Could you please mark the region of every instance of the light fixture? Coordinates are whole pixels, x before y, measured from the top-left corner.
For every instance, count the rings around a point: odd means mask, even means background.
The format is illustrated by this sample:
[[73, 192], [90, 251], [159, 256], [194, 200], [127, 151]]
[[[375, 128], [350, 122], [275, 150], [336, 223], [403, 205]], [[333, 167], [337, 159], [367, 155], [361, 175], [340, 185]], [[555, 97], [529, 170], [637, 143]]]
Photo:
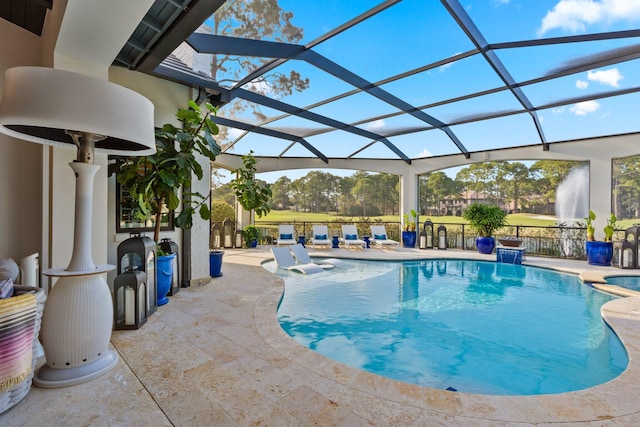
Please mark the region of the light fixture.
[[95, 265], [92, 258], [91, 244], [93, 181], [99, 166], [94, 165], [94, 151], [124, 155], [144, 155], [155, 153], [153, 105], [148, 99], [133, 91], [112, 83], [77, 73], [41, 67], [17, 67], [6, 70], [0, 110], [0, 132], [13, 137], [41, 144], [77, 148], [77, 158], [70, 165], [76, 177], [73, 249], [69, 266], [44, 270], [43, 274], [59, 278], [48, 297], [43, 317], [41, 334], [47, 362], [33, 378], [37, 386], [49, 388], [68, 386], [87, 381], [105, 373], [115, 366], [118, 360], [117, 354], [109, 348], [113, 319], [113, 304], [105, 273], [116, 268], [111, 265]]

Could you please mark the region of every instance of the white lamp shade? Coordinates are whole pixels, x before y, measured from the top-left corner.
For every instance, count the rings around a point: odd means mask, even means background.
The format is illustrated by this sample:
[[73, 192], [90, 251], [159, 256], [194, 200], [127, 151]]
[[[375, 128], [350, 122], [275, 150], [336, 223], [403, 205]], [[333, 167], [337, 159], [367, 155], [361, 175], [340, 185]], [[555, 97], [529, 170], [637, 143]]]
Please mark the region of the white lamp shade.
[[49, 68], [37, 67], [17, 67], [6, 70], [4, 88], [0, 105], [0, 132], [18, 138], [42, 144], [76, 148], [72, 138], [65, 131], [77, 131], [101, 135], [106, 138], [95, 143], [96, 151], [121, 155], [145, 155], [155, 153], [153, 105], [148, 99], [134, 91], [119, 85], [82, 74]]

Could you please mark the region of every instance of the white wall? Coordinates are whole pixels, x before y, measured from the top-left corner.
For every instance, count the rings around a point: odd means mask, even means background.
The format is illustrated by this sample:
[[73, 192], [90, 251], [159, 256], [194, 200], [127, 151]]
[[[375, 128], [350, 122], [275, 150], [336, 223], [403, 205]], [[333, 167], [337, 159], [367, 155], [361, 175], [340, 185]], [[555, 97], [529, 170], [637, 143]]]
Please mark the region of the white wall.
[[[41, 252], [42, 245], [43, 197], [42, 187], [43, 147], [40, 145], [16, 139], [0, 134], [0, 216], [0, 258], [13, 258], [17, 261], [21, 258], [36, 252]], [[4, 82], [5, 69], [22, 65], [41, 65], [43, 61], [43, 39], [4, 20], [0, 19], [0, 80], [0, 96]]]

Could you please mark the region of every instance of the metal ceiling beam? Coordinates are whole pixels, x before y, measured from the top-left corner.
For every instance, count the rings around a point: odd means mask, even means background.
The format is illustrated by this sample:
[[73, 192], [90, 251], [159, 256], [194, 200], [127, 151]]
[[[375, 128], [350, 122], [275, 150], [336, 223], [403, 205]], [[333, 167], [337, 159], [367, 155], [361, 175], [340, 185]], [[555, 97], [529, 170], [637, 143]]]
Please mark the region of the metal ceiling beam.
[[210, 54], [224, 54], [242, 56], [262, 57], [271, 58], [292, 58], [298, 55], [305, 50], [304, 46], [278, 42], [248, 39], [217, 35], [213, 34], [194, 33], [185, 40], [189, 45], [199, 53]]
[[517, 85], [515, 81], [499, 58], [493, 51], [489, 49], [489, 45], [484, 37], [466, 11], [457, 0], [441, 0], [442, 3], [470, 40], [479, 50], [486, 60], [520, 103], [529, 113], [533, 121], [545, 151], [549, 148], [545, 135], [538, 117], [532, 104], [526, 96]]
[[365, 92], [415, 117], [420, 120], [433, 126], [444, 132], [458, 148], [465, 158], [470, 158], [470, 154], [466, 148], [448, 126], [434, 117], [424, 112], [368, 81], [322, 56], [309, 50], [302, 53], [299, 58], [303, 59], [313, 65], [356, 87]]
[[[445, 132], [467, 159], [471, 156], [456, 136], [444, 123], [418, 109], [352, 72], [320, 55], [299, 45], [236, 38], [216, 35], [200, 34], [195, 34], [188, 38], [188, 42], [198, 53], [267, 57], [274, 57], [280, 59], [300, 59], [325, 71], [371, 95]], [[300, 116], [305, 110], [294, 107], [283, 109], [284, 104], [263, 96], [258, 103]], [[410, 159], [390, 142], [377, 135], [376, 139], [381, 141], [404, 160]], [[318, 117], [309, 119], [316, 121], [321, 117], [316, 115]], [[349, 131], [347, 127], [337, 127]], [[281, 105], [276, 108], [272, 105]], [[327, 124], [326, 120], [320, 123]], [[264, 104], [271, 101], [271, 104]]]
[[231, 91], [231, 97], [238, 97], [262, 105], [319, 123], [333, 128], [338, 129], [364, 137], [381, 142], [408, 164], [411, 164], [411, 159], [388, 140], [381, 135], [350, 125], [346, 123], [317, 114], [256, 93], [243, 89], [236, 89]]
[[640, 37], [640, 30], [626, 30], [624, 31], [620, 31], [601, 33], [574, 35], [576, 36], [568, 36], [526, 40], [511, 42], [506, 42], [490, 44], [488, 46], [491, 50], [504, 49], [552, 45], [571, 43], [587, 42], [607, 40]]
[[[356, 25], [374, 16], [401, 1], [402, 0], [388, 0], [365, 12], [344, 24], [304, 45], [305, 49], [310, 49], [319, 44], [330, 39]], [[266, 63], [250, 73], [241, 80], [235, 84], [233, 88], [238, 88], [260, 76], [261, 76], [285, 62], [288, 59], [276, 59]]]
[[212, 121], [220, 125], [241, 129], [250, 132], [260, 134], [272, 137], [296, 142], [302, 145], [314, 154], [326, 164], [330, 163], [329, 162], [328, 158], [316, 148], [301, 137], [274, 130], [253, 125], [241, 122], [218, 116], [211, 116]]

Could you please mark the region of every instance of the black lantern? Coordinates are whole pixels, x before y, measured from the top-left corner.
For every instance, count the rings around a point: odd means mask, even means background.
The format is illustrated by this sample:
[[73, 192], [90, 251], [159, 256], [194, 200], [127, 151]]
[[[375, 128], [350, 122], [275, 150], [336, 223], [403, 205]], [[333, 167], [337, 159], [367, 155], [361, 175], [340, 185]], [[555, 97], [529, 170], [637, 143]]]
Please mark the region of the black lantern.
[[221, 225], [220, 223], [216, 223], [212, 226], [211, 231], [211, 239], [210, 246], [211, 244], [211, 249], [219, 249], [222, 247], [221, 244]]
[[420, 240], [419, 245], [420, 249], [429, 249], [433, 248], [433, 239], [434, 229], [433, 224], [431, 220], [428, 219], [424, 222], [423, 229], [420, 234]]
[[619, 268], [628, 269], [632, 269], [637, 268], [636, 263], [635, 254], [636, 256], [636, 249], [633, 243], [625, 241], [618, 242], [613, 242], [613, 252], [612, 265]]
[[235, 232], [235, 248], [242, 248], [243, 242], [243, 230], [241, 229], [237, 229]]
[[180, 289], [179, 258], [178, 254], [179, 248], [177, 243], [168, 238], [163, 238], [158, 246], [167, 254], [176, 254], [172, 261], [173, 265], [173, 274], [170, 288], [167, 295], [171, 296], [176, 294]]
[[445, 226], [444, 225], [440, 225], [437, 230], [438, 242], [438, 249], [447, 249], [447, 230]]
[[233, 244], [234, 224], [231, 220], [227, 218], [222, 223], [222, 242], [224, 248], [233, 248]]
[[146, 278], [146, 274], [142, 271], [128, 267], [126, 272], [121, 273], [115, 278], [114, 285], [114, 330], [123, 330], [138, 329], [146, 322], [149, 315], [148, 309], [149, 305]]
[[639, 268], [640, 258], [640, 225], [634, 224], [633, 226], [626, 229], [625, 232], [624, 241], [628, 243], [632, 247], [633, 255], [631, 258], [632, 268]]
[[128, 268], [140, 270], [146, 273], [147, 279], [146, 278], [148, 296], [147, 301], [147, 312], [149, 316], [157, 310], [157, 272], [156, 263], [157, 257], [155, 241], [148, 237], [139, 235], [141, 233], [130, 233], [131, 237], [120, 244], [117, 249], [118, 262], [117, 269], [118, 273], [124, 273]]

